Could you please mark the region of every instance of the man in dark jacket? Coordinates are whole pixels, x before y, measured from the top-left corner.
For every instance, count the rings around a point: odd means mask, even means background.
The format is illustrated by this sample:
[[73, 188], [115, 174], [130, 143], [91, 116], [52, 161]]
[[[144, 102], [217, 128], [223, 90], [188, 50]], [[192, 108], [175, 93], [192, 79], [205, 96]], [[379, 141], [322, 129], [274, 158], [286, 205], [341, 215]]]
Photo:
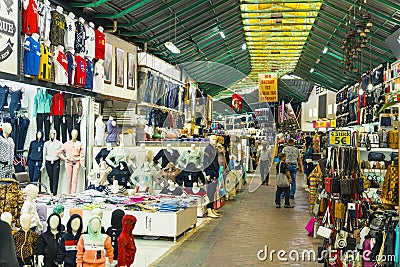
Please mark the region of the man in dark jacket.
[[108, 228], [106, 232], [107, 235], [110, 236], [114, 250], [114, 260], [118, 260], [118, 238], [120, 235], [122, 231], [122, 220], [125, 214], [123, 210], [119, 209], [117, 209], [112, 212], [111, 223], [111, 227]]
[[[58, 243], [62, 235], [62, 228], [61, 219], [60, 215], [53, 213], [49, 217], [47, 221], [47, 231], [41, 234], [38, 239], [37, 246], [37, 254], [39, 258], [39, 262], [44, 263], [44, 265], [40, 265], [38, 266], [53, 267], [57, 267], [56, 261], [57, 255], [57, 249], [59, 245]], [[57, 221], [51, 222], [52, 217], [57, 217]]]
[[0, 266], [5, 267], [12, 267], [19, 266], [19, 265], [15, 251], [15, 247], [14, 240], [12, 234], [11, 229], [9, 224], [5, 222], [0, 220], [0, 235], [1, 239], [0, 252]]
[[76, 265], [77, 244], [82, 233], [83, 226], [83, 222], [81, 216], [77, 214], [73, 214], [70, 218], [67, 224], [67, 233], [63, 234], [61, 238], [57, 252], [57, 261], [59, 265], [64, 263], [64, 267], [75, 267]]

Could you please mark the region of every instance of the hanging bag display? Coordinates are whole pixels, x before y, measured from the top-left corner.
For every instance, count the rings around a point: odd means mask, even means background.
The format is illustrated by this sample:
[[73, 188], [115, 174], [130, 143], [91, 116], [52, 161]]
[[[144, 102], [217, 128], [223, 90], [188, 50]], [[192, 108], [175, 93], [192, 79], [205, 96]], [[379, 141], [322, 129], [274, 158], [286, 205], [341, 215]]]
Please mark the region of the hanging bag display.
[[368, 155], [368, 161], [384, 161], [385, 159], [385, 157], [384, 153], [380, 152], [370, 152]]
[[327, 208], [324, 216], [322, 221], [322, 225], [318, 227], [317, 235], [325, 238], [329, 238], [330, 237], [332, 233], [331, 224], [331, 217], [330, 213], [329, 208]]
[[286, 174], [281, 173], [281, 164], [283, 163], [279, 163], [278, 174], [276, 180], [276, 185], [279, 187], [285, 188], [290, 186], [289, 180]]

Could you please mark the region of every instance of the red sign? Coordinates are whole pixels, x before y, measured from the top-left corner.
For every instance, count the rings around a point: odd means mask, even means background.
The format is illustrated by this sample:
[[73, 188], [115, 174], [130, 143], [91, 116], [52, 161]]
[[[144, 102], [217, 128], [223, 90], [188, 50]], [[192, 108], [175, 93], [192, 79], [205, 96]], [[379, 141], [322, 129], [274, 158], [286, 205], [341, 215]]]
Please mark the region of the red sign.
[[234, 111], [238, 113], [242, 112], [242, 95], [237, 94], [233, 94], [232, 97], [232, 102], [231, 107]]

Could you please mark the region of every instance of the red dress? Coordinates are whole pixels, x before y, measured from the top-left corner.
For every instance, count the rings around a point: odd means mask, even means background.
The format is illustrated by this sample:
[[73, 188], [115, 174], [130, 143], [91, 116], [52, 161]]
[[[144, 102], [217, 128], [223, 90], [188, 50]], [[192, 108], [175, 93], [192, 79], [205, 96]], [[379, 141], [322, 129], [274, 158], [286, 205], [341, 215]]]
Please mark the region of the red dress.
[[122, 221], [122, 225], [123, 229], [118, 239], [118, 266], [130, 266], [133, 264], [136, 252], [136, 248], [132, 232], [135, 226], [137, 220], [135, 216], [129, 215], [124, 215]]

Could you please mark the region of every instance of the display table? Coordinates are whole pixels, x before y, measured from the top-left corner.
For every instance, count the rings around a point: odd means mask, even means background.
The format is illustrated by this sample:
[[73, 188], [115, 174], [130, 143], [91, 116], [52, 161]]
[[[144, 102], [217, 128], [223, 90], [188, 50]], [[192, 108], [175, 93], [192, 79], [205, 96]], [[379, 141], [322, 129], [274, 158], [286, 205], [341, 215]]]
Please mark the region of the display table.
[[[134, 216], [138, 219], [133, 233], [134, 235], [149, 236], [154, 236], [173, 237], [175, 243], [177, 238], [177, 237], [192, 227], [195, 227], [197, 222], [197, 207], [194, 206], [174, 212], [156, 212], [136, 211], [124, 210], [125, 214], [129, 214]], [[111, 226], [111, 220], [112, 210], [103, 210], [103, 215], [102, 226], [106, 229]], [[93, 212], [89, 210], [83, 210], [83, 216], [84, 232]], [[66, 225], [70, 217], [68, 208], [66, 208], [61, 222]], [[49, 207], [47, 211], [49, 217], [52, 213], [52, 207]]]

